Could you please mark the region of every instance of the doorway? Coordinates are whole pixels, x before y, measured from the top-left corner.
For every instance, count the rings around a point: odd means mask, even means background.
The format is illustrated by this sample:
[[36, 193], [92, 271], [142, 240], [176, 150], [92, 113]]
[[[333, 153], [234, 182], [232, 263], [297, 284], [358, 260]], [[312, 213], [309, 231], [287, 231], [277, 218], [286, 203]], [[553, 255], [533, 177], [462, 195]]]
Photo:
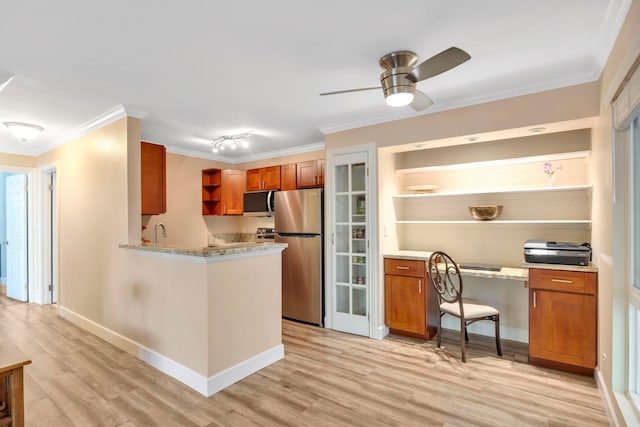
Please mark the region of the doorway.
[[0, 275], [3, 279], [6, 295], [13, 299], [24, 302], [28, 301], [29, 266], [28, 223], [29, 212], [28, 207], [28, 174], [19, 172], [0, 172], [0, 186], [2, 190], [0, 202]]

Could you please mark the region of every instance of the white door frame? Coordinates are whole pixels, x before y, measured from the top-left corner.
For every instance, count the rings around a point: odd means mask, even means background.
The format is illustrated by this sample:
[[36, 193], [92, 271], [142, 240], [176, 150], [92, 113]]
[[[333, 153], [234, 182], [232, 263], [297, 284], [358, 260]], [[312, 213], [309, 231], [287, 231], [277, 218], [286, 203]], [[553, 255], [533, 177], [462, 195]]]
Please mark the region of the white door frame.
[[35, 275], [34, 250], [34, 238], [35, 234], [34, 225], [34, 192], [32, 188], [34, 180], [34, 169], [27, 167], [20, 167], [9, 165], [4, 165], [0, 164], [0, 171], [4, 172], [23, 173], [27, 175], [27, 184], [29, 188], [27, 195], [27, 259], [28, 267], [27, 271], [28, 277], [28, 301], [33, 302], [33, 283]]
[[[34, 246], [35, 258], [33, 286], [30, 286], [30, 293], [33, 288], [33, 300], [30, 296], [30, 301], [40, 304], [52, 304], [51, 293], [48, 287], [50, 283], [54, 286], [54, 290], [59, 296], [58, 281], [58, 208], [57, 174], [58, 166], [57, 162], [38, 167], [35, 172], [36, 178], [34, 184], [34, 199], [38, 201], [34, 214], [36, 227], [34, 231]], [[49, 185], [51, 173], [55, 173], [55, 190], [53, 230], [51, 228], [51, 218]], [[47, 269], [52, 256], [54, 261], [53, 266], [53, 278], [49, 274]], [[52, 236], [54, 245], [49, 243]], [[51, 251], [53, 245], [53, 254]]]
[[332, 279], [334, 275], [332, 234], [334, 217], [333, 195], [335, 191], [335, 184], [332, 171], [334, 166], [333, 157], [339, 155], [367, 152], [368, 158], [367, 164], [368, 170], [368, 183], [369, 193], [367, 197], [367, 212], [371, 213], [369, 217], [371, 226], [366, 228], [369, 235], [369, 247], [370, 261], [369, 272], [370, 276], [368, 280], [370, 284], [367, 294], [367, 299], [369, 318], [369, 337], [379, 339], [384, 338], [384, 312], [379, 309], [381, 298], [381, 285], [378, 279], [379, 262], [378, 249], [378, 203], [377, 166], [377, 148], [375, 143], [370, 143], [326, 150], [325, 186], [325, 258], [326, 262], [325, 271], [325, 327], [333, 328], [332, 309], [335, 304]]

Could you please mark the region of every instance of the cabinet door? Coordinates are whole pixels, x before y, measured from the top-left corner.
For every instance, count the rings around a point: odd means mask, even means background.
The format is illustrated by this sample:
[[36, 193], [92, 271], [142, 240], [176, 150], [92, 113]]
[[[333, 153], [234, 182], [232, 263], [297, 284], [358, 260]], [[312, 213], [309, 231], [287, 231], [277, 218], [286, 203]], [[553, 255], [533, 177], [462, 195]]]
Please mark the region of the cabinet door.
[[317, 182], [318, 186], [324, 186], [325, 163], [324, 159], [317, 161], [317, 166], [316, 164], [317, 172], [317, 177], [318, 175]]
[[261, 190], [262, 178], [262, 174], [260, 169], [251, 169], [246, 171], [246, 191], [256, 191]]
[[529, 351], [531, 357], [589, 368], [595, 368], [596, 346], [596, 297], [592, 295], [559, 292], [530, 288]]
[[279, 190], [281, 185], [281, 168], [278, 164], [278, 166], [274, 166], [268, 167], [263, 169], [263, 190]]
[[291, 190], [295, 190], [297, 188], [296, 183], [296, 163], [284, 165], [281, 166], [281, 191]]
[[422, 335], [426, 334], [426, 313], [425, 282], [422, 278], [403, 276], [385, 275], [385, 323], [390, 328]]
[[141, 142], [141, 214], [146, 215], [162, 214], [166, 212], [166, 150], [164, 146], [160, 145]]
[[315, 186], [316, 174], [316, 168], [315, 161], [308, 161], [306, 162], [297, 163], [297, 188], [306, 188]]
[[246, 171], [238, 170], [231, 170], [227, 169], [222, 171], [222, 181], [221, 185], [222, 201], [222, 215], [243, 215], [243, 195], [246, 184]]

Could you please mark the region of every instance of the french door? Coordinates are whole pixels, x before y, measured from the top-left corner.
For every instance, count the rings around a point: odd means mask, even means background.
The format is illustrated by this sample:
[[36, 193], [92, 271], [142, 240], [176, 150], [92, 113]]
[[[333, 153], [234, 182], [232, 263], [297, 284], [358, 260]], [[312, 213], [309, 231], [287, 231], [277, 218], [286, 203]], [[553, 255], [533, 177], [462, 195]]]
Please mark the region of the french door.
[[333, 329], [366, 336], [370, 335], [369, 313], [370, 307], [370, 293], [372, 285], [371, 250], [370, 243], [372, 231], [370, 189], [368, 170], [368, 152], [351, 153], [331, 155], [328, 162], [329, 173], [328, 180], [329, 193], [325, 196], [331, 199], [328, 204], [329, 225], [328, 229], [331, 237], [330, 248], [329, 289], [327, 301], [330, 306], [331, 321], [327, 325]]

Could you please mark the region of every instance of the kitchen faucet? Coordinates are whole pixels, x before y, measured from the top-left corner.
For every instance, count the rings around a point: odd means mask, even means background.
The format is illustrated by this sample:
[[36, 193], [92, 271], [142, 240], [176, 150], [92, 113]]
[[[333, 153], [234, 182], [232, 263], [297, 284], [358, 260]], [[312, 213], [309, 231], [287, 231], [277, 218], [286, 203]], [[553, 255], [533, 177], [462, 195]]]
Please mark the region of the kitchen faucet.
[[153, 229], [153, 239], [152, 243], [155, 247], [157, 244], [157, 231], [158, 227], [161, 227], [162, 229], [162, 236], [165, 238], [167, 238], [166, 229], [165, 225], [162, 223], [160, 222], [156, 224]]

